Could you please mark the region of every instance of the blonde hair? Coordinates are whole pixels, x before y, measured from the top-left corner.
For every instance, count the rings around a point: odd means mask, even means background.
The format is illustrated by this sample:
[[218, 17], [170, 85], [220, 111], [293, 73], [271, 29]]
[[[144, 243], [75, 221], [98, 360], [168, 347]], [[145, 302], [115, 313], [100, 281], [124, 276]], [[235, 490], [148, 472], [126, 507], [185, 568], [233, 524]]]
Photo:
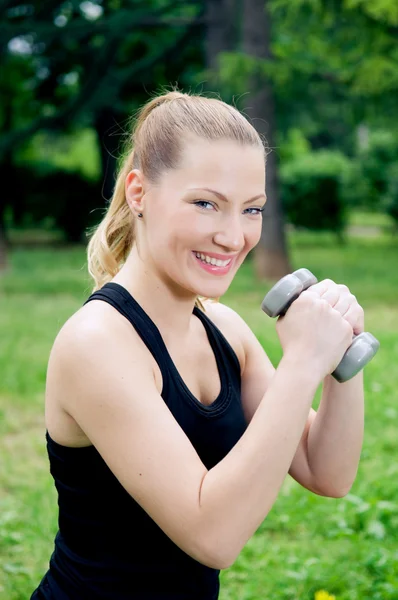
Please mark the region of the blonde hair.
[[[183, 149], [183, 137], [190, 133], [207, 140], [230, 139], [244, 145], [252, 145], [261, 147], [265, 151], [261, 137], [254, 128], [237, 109], [218, 99], [192, 95], [174, 90], [153, 98], [139, 109], [132, 133], [129, 137], [127, 151], [117, 176], [114, 192], [103, 220], [95, 228], [87, 247], [88, 269], [95, 283], [93, 292], [99, 289], [116, 275], [127, 258], [135, 240], [135, 218], [130, 210], [125, 198], [125, 181], [128, 174], [132, 169], [140, 169], [150, 182], [156, 183], [164, 171], [178, 167]], [[194, 304], [204, 311], [204, 306], [198, 296]]]

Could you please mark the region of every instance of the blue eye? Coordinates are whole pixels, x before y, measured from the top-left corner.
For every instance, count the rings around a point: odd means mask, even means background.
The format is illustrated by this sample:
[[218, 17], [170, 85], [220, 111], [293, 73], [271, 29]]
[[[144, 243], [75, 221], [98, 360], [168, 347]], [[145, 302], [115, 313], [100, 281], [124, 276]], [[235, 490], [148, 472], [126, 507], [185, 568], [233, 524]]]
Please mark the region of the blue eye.
[[[210, 206], [214, 206], [213, 205], [212, 203], [207, 201], [200, 200], [193, 203], [196, 205], [205, 204], [209, 204]], [[202, 206], [199, 208], [203, 208]]]
[[252, 214], [259, 215], [264, 211], [264, 207], [262, 208], [256, 208], [252, 207], [254, 208], [250, 208], [246, 210], [253, 210], [258, 212], [255, 213], [250, 213]]
[[[246, 210], [251, 211], [257, 211], [253, 213], [249, 213], [252, 215], [259, 215], [264, 211], [264, 207], [260, 208], [255, 208], [253, 207]], [[196, 205], [200, 205], [207, 204], [213, 207], [215, 206], [211, 203], [212, 202], [201, 200], [193, 202]], [[208, 210], [201, 206], [199, 207], [202, 208], [205, 210]]]

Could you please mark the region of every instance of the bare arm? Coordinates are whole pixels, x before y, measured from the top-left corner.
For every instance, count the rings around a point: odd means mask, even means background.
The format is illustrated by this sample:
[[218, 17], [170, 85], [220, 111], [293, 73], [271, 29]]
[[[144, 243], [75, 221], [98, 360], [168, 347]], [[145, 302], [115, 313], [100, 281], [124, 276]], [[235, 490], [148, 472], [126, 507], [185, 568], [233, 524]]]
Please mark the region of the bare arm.
[[270, 511], [289, 468], [304, 428], [313, 397], [320, 381], [294, 357], [283, 357], [269, 387], [244, 435], [224, 459], [208, 472], [192, 445], [157, 391], [151, 367], [140, 356], [140, 349], [132, 336], [119, 322], [112, 328], [91, 327], [83, 322], [77, 327], [67, 327], [54, 346], [50, 362], [50, 376], [60, 386], [65, 386], [65, 409], [78, 423], [126, 490], [177, 545], [196, 560], [214, 568], [226, 568], [234, 561], [243, 547]]
[[318, 386], [318, 381], [294, 358], [283, 356], [265, 394], [244, 434], [227, 456], [207, 473], [201, 487], [200, 502], [202, 513], [203, 525], [207, 530], [207, 535], [220, 547], [219, 551], [224, 560], [224, 568], [231, 565], [272, 508], [285, 477], [288, 472], [304, 429], [312, 402]]
[[355, 377], [344, 383], [339, 383], [329, 374], [324, 381], [320, 406], [309, 431], [308, 438], [308, 461], [314, 476], [321, 486], [332, 491], [337, 496], [344, 496], [351, 488], [355, 479], [359, 465], [364, 433], [364, 404], [363, 371], [360, 371]]

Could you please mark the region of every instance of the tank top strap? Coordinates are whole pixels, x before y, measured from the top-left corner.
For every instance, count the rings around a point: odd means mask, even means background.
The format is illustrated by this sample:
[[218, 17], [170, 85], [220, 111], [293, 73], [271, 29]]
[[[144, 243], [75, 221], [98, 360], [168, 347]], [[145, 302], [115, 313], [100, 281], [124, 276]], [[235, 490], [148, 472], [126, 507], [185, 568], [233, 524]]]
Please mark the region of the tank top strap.
[[[169, 376], [172, 375], [181, 384], [182, 382], [158, 328], [146, 312], [125, 287], [113, 282], [108, 282], [99, 290], [95, 292], [85, 301], [84, 305], [90, 301], [98, 299], [108, 302], [126, 318], [136, 330], [154, 357], [161, 371], [163, 380], [163, 392], [167, 395], [169, 384]], [[226, 388], [230, 381], [240, 388], [240, 364], [235, 352], [223, 334], [205, 313], [195, 306], [192, 313], [200, 319], [206, 331], [217, 362], [221, 379]]]
[[218, 363], [222, 363], [227, 368], [230, 379], [232, 374], [235, 376], [236, 382], [239, 386], [241, 377], [240, 374], [241, 369], [239, 360], [234, 350], [224, 335], [211, 319], [205, 313], [195, 306], [193, 312], [201, 321], [207, 333]]

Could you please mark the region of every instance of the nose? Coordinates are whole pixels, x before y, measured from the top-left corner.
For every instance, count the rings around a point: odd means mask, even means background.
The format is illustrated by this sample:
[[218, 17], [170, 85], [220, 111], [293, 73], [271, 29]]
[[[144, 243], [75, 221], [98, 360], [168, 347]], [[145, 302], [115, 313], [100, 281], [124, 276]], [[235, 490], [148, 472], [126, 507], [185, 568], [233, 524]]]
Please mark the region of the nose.
[[240, 215], [235, 216], [231, 216], [222, 221], [222, 226], [214, 236], [214, 242], [218, 245], [223, 247], [227, 251], [237, 252], [243, 249], [245, 242], [245, 238]]

